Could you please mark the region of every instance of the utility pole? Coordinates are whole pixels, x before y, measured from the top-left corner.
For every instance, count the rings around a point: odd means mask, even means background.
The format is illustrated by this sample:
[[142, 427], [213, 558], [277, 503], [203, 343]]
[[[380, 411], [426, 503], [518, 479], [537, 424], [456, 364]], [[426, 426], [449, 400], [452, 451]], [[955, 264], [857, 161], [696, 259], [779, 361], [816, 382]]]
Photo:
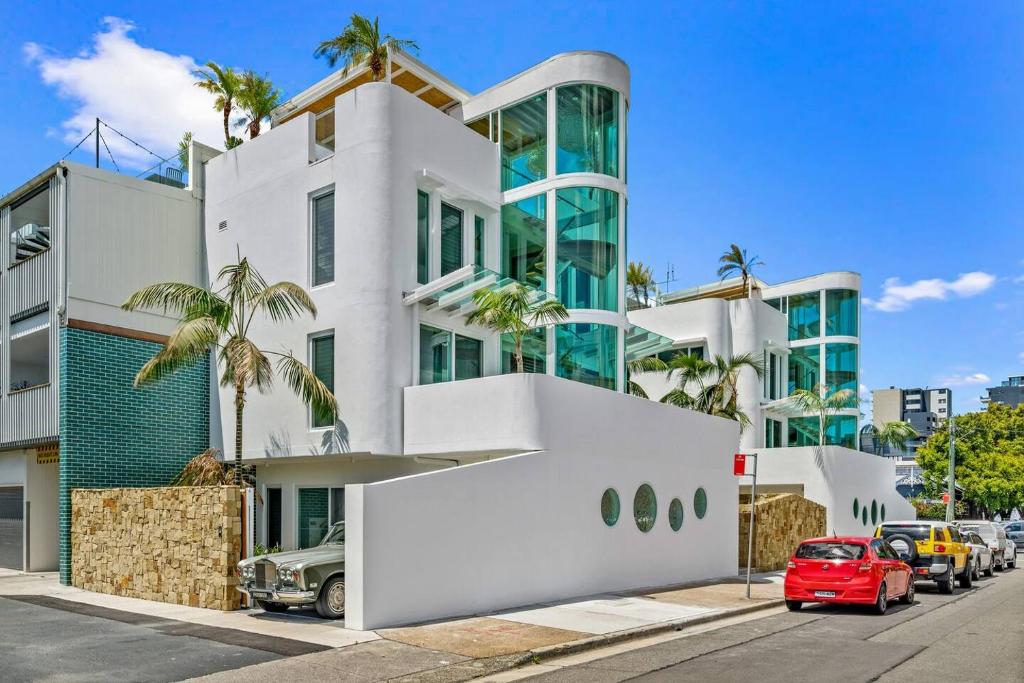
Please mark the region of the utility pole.
[[97, 169], [100, 167], [100, 138], [99, 129], [100, 121], [98, 117], [96, 117], [95, 122], [95, 127], [94, 131], [95, 139], [95, 165]]
[[947, 482], [948, 486], [948, 498], [946, 510], [946, 522], [953, 522], [955, 515], [955, 416], [951, 415], [949, 419], [949, 451], [948, 474]]

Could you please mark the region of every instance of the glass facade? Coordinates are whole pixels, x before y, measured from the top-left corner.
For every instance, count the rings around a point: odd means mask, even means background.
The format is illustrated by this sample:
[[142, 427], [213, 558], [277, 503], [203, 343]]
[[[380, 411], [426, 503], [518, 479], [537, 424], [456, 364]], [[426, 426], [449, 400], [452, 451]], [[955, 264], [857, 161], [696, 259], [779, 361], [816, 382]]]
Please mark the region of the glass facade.
[[478, 378], [482, 376], [482, 341], [477, 339], [455, 335], [455, 380]]
[[334, 282], [334, 194], [332, 192], [312, 198], [312, 261], [312, 285], [316, 286]]
[[820, 292], [817, 291], [788, 297], [789, 341], [820, 337]]
[[546, 221], [546, 196], [542, 194], [502, 206], [502, 274], [539, 289], [545, 289]]
[[[857, 445], [858, 420], [857, 416], [847, 415], [839, 415], [832, 418], [826, 430], [826, 444], [843, 446], [852, 449], [856, 449]], [[815, 418], [815, 429], [817, 426], [817, 418]]]
[[441, 277], [463, 266], [463, 212], [449, 204], [441, 203]]
[[547, 94], [543, 93], [501, 111], [501, 190], [507, 190], [522, 186], [547, 177]]
[[479, 266], [484, 266], [485, 240], [485, 220], [480, 216], [474, 216], [474, 263]]
[[[524, 367], [523, 372], [546, 374], [546, 360], [547, 332], [546, 328], [535, 328], [522, 339], [522, 350]], [[501, 338], [501, 367], [503, 375], [517, 371], [514, 367], [514, 341], [511, 335], [503, 334]]]
[[788, 395], [798, 389], [817, 391], [820, 385], [820, 345], [791, 348], [789, 358], [789, 368]]
[[417, 196], [417, 283], [426, 284], [429, 280], [429, 196], [426, 192], [418, 191]]
[[[334, 388], [334, 334], [314, 337], [311, 341], [311, 369], [318, 379], [326, 385], [333, 394]], [[311, 423], [314, 428], [330, 427], [332, 423], [330, 416], [326, 416], [313, 411]]]
[[591, 323], [570, 323], [556, 326], [556, 342], [557, 376], [614, 390], [616, 386], [617, 368], [617, 327]]
[[818, 445], [819, 418], [815, 416], [809, 417], [797, 417], [788, 419], [788, 446], [813, 446]]
[[557, 295], [566, 307], [615, 311], [618, 307], [618, 194], [601, 188], [562, 188], [556, 192], [557, 246]]
[[451, 332], [427, 325], [420, 325], [419, 368], [420, 384], [429, 384], [451, 380]]
[[826, 336], [858, 336], [859, 293], [854, 290], [826, 290]]
[[856, 395], [858, 391], [858, 348], [857, 344], [841, 343], [831, 343], [825, 345], [826, 351], [826, 376], [825, 383], [830, 393], [842, 390], [850, 390]]
[[556, 91], [557, 111], [557, 133], [556, 170], [558, 174], [581, 172], [597, 173], [618, 177], [618, 94], [614, 91], [597, 85], [575, 84], [558, 87]]

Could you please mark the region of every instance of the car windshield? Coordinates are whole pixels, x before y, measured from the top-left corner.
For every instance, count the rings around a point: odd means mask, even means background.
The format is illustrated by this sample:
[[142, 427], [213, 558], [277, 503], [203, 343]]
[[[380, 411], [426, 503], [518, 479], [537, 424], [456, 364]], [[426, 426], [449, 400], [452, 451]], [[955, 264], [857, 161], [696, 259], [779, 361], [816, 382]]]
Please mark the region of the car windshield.
[[930, 540], [930, 533], [931, 527], [927, 525], [882, 525], [881, 531], [882, 537], [888, 539], [894, 535], [899, 534], [905, 535], [916, 541], [926, 541]]
[[343, 545], [345, 538], [345, 522], [338, 522], [332, 526], [328, 533], [322, 541], [320, 545]]
[[865, 553], [865, 546], [859, 544], [835, 542], [802, 543], [797, 550], [796, 557], [802, 559], [833, 560], [854, 560], [863, 558]]
[[996, 534], [993, 528], [987, 525], [982, 526], [980, 525], [962, 525], [960, 528], [964, 531], [977, 533], [982, 539], [989, 540], [995, 540]]

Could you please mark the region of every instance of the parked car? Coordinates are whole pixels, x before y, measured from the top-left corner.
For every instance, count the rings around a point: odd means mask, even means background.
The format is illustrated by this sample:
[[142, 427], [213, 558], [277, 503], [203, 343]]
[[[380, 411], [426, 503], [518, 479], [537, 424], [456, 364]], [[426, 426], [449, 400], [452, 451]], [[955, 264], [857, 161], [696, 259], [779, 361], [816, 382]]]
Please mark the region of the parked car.
[[978, 580], [982, 573], [990, 577], [994, 575], [995, 559], [995, 554], [986, 541], [976, 531], [969, 531], [961, 528], [961, 535], [965, 543], [969, 545], [971, 549], [971, 556], [970, 560], [972, 569], [972, 579]]
[[1016, 568], [1017, 564], [1016, 556], [1019, 546], [1013, 541], [1007, 538], [1007, 544], [1004, 558], [1006, 566], [1009, 568]]
[[1024, 550], [1024, 521], [1012, 521], [1004, 524], [1003, 527], [1008, 539], [1012, 540], [1016, 544], [1018, 551]]
[[245, 559], [238, 564], [240, 580], [239, 590], [249, 595], [260, 607], [269, 612], [282, 612], [293, 606], [314, 605], [320, 617], [335, 619], [343, 617], [345, 609], [345, 531], [344, 522], [338, 522], [331, 527], [319, 545], [308, 549], [277, 553]]
[[884, 539], [861, 537], [827, 537], [804, 540], [788, 562], [784, 585], [784, 594], [787, 607], [794, 611], [799, 610], [804, 602], [817, 602], [873, 605], [875, 613], [882, 614], [886, 612], [890, 600], [897, 598], [906, 605], [914, 601], [914, 575], [910, 566], [899, 558], [896, 552]]
[[942, 593], [950, 594], [954, 592], [954, 582], [958, 580], [961, 587], [968, 588], [973, 584], [970, 562], [970, 549], [962, 540], [959, 530], [954, 526], [943, 521], [916, 520], [887, 522], [876, 528], [875, 536], [887, 540], [900, 557], [912, 567], [917, 578], [934, 581]]
[[962, 532], [976, 532], [989, 546], [994, 557], [996, 571], [1002, 571], [1006, 565], [1005, 559], [1007, 540], [1007, 536], [1004, 529], [998, 524], [990, 521], [982, 520], [964, 520], [957, 523]]

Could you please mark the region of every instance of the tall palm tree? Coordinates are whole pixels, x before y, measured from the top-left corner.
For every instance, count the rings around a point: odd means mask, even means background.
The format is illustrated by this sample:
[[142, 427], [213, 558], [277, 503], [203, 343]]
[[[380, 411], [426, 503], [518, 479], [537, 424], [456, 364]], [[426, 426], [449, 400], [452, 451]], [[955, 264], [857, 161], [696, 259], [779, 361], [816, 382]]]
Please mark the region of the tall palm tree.
[[765, 265], [757, 256], [749, 257], [746, 249], [742, 249], [736, 244], [731, 244], [729, 249], [719, 259], [720, 266], [717, 273], [723, 280], [731, 275], [738, 275], [742, 277], [743, 290], [749, 292], [748, 286], [753, 269], [758, 266]]
[[221, 386], [235, 388], [235, 484], [242, 485], [243, 422], [246, 393], [251, 387], [265, 394], [273, 387], [274, 371], [269, 356], [276, 356], [276, 370], [293, 391], [321, 417], [333, 420], [337, 412], [337, 402], [331, 391], [311, 370], [291, 353], [262, 350], [249, 337], [250, 325], [258, 312], [276, 323], [287, 323], [307, 312], [316, 318], [316, 308], [308, 294], [298, 285], [285, 281], [270, 285], [246, 259], [240, 257], [238, 263], [224, 266], [219, 273], [216, 287], [206, 288], [184, 283], [168, 282], [147, 286], [132, 294], [121, 307], [129, 311], [144, 309], [175, 312], [181, 319], [163, 347], [137, 373], [134, 384], [138, 387], [158, 381], [193, 363], [205, 361], [208, 352], [216, 352], [222, 369]]
[[223, 113], [223, 124], [225, 139], [225, 148], [230, 149], [238, 145], [241, 141], [230, 134], [230, 116], [241, 87], [240, 76], [230, 67], [223, 67], [212, 61], [208, 61], [203, 69], [194, 70], [193, 75], [200, 79], [195, 85], [215, 95], [214, 109]]
[[260, 76], [251, 70], [246, 70], [239, 78], [240, 87], [237, 96], [238, 107], [244, 112], [245, 116], [236, 121], [236, 125], [245, 126], [248, 130], [250, 139], [254, 139], [260, 134], [262, 121], [269, 118], [274, 109], [278, 107], [281, 101], [281, 91], [275, 87], [270, 79], [265, 76]]
[[381, 81], [386, 74], [390, 53], [400, 50], [419, 50], [415, 41], [395, 38], [389, 34], [381, 35], [379, 27], [379, 18], [369, 19], [355, 12], [342, 33], [333, 38], [321, 42], [313, 53], [316, 58], [323, 56], [327, 58], [329, 66], [334, 67], [338, 61], [344, 61], [343, 75], [347, 75], [350, 69], [357, 64], [366, 62], [375, 81]]
[[849, 389], [845, 389], [829, 393], [827, 386], [821, 385], [817, 390], [797, 389], [786, 399], [803, 413], [813, 413], [818, 416], [818, 444], [819, 448], [825, 445], [825, 435], [832, 422], [841, 410], [856, 407], [857, 403], [855, 392]]
[[750, 419], [738, 406], [738, 377], [743, 368], [751, 368], [760, 379], [764, 371], [762, 362], [751, 354], [740, 354], [730, 357], [715, 355], [713, 360], [705, 360], [696, 356], [679, 353], [668, 364], [668, 377], [677, 380], [677, 386], [662, 398], [661, 402], [738, 421], [744, 426], [750, 425]]
[[179, 167], [182, 171], [187, 172], [189, 165], [190, 146], [193, 139], [193, 134], [190, 130], [183, 134], [181, 139], [178, 144], [177, 159]]
[[871, 425], [870, 432], [873, 437], [876, 453], [881, 454], [886, 446], [905, 454], [909, 449], [908, 442], [919, 436], [909, 422], [901, 421], [891, 421], [885, 423], [881, 428]]
[[653, 269], [640, 262], [629, 261], [626, 273], [626, 283], [635, 299], [638, 303], [642, 300], [645, 307], [649, 304], [649, 297], [650, 289], [654, 284]]
[[555, 324], [568, 318], [569, 314], [564, 305], [556, 299], [540, 299], [537, 292], [519, 283], [512, 283], [497, 290], [481, 289], [474, 293], [473, 300], [476, 309], [467, 317], [467, 323], [486, 328], [498, 333], [511, 335], [514, 345], [515, 372], [519, 373], [524, 372], [522, 345], [523, 339], [533, 328]]

